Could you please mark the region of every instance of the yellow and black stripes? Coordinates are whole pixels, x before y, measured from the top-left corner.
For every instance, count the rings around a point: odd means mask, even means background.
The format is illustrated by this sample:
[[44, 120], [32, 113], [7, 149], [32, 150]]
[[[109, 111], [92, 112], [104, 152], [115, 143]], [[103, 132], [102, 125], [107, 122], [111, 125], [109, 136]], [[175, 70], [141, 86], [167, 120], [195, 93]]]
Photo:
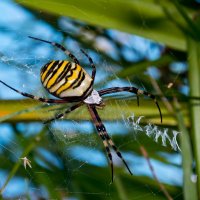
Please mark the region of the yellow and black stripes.
[[41, 71], [41, 80], [44, 87], [52, 94], [57, 97], [66, 99], [68, 98], [72, 99], [73, 98], [78, 97], [77, 101], [86, 96], [91, 92], [93, 80], [81, 66], [75, 63], [67, 61], [61, 60], [54, 61], [54, 60], [44, 65]]
[[71, 69], [71, 62], [68, 62], [66, 65], [65, 69], [63, 70], [62, 71], [62, 72], [57, 78], [55, 82], [51, 87], [52, 89], [53, 85], [54, 87], [56, 83], [57, 85], [62, 79], [70, 77], [72, 74], [72, 70], [76, 70], [77, 66], [76, 64], [74, 69]]
[[45, 72], [41, 74], [41, 79], [44, 86], [49, 89], [50, 87], [54, 82], [53, 78], [54, 79], [55, 79], [57, 72], [60, 73], [57, 71], [63, 70], [64, 65], [63, 67], [62, 64], [63, 66], [63, 61], [53, 61], [49, 64], [49, 68], [48, 66], [46, 71], [43, 71]]

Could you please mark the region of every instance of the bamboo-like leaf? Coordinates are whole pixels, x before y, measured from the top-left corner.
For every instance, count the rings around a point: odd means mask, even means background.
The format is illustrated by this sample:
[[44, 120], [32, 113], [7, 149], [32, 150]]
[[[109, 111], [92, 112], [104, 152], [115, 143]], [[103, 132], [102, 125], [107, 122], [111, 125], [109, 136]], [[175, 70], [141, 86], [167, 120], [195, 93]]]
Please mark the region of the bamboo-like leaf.
[[200, 39], [199, 34], [200, 36], [200, 27], [196, 24], [194, 22], [188, 15], [181, 5], [179, 4], [177, 0], [173, 1], [173, 2], [175, 5], [178, 11], [181, 15], [187, 24], [187, 29], [189, 29], [195, 39], [199, 41]]
[[159, 67], [163, 67], [167, 65], [173, 61], [174, 61], [174, 57], [173, 59], [172, 56], [166, 55], [161, 56], [159, 59], [152, 61], [148, 61], [148, 60], [136, 63], [132, 65], [127, 67], [118, 73], [117, 76], [122, 77], [120, 78], [125, 78], [125, 77], [137, 74], [141, 72], [144, 72], [148, 67], [155, 66], [159, 68]]
[[[57, 0], [56, 2], [53, 0], [43, 1], [45, 0], [36, 0], [32, 1], [26, 0], [15, 0], [20, 4], [28, 7], [53, 13], [57, 15], [71, 17], [88, 23], [97, 25], [101, 26], [105, 28], [110, 28], [115, 29], [129, 33], [135, 34], [152, 39], [158, 42], [160, 42], [180, 50], [186, 50], [186, 45], [185, 38], [181, 31], [166, 17], [161, 6], [155, 1], [149, 0], [134, 0], [136, 1], [129, 0], [125, 1], [121, 0], [111, 0], [107, 1], [101, 0], [92, 1], [84, 0], [67, 0], [69, 1], [61, 0]], [[175, 9], [173, 4], [166, 0], [163, 0], [162, 3], [174, 12], [173, 17], [180, 21], [180, 22], [185, 27], [185, 23], [180, 19], [180, 15]], [[194, 12], [187, 10], [190, 15], [194, 14]]]
[[196, 200], [198, 199], [197, 192], [196, 183], [192, 181], [193, 170], [192, 168], [193, 164], [193, 160], [192, 147], [189, 133], [184, 123], [183, 114], [182, 116], [181, 108], [178, 102], [175, 102], [176, 116], [177, 116], [178, 124], [180, 131], [181, 132], [180, 137], [182, 153], [182, 163], [184, 174], [183, 173], [184, 185], [183, 184], [184, 198], [187, 200], [193, 199], [191, 200]]
[[[152, 100], [148, 100], [140, 98], [140, 107], [137, 106], [136, 99], [122, 100], [113, 100], [115, 99], [106, 100], [106, 107], [102, 110], [98, 111], [104, 120], [117, 120], [122, 119], [122, 116], [130, 116], [134, 114], [137, 117], [144, 116], [144, 120], [150, 121], [151, 123], [163, 125], [176, 125], [176, 121], [174, 119], [162, 105], [160, 105], [161, 107], [163, 118], [163, 123], [161, 124], [158, 110], [156, 106]], [[22, 121], [26, 122], [35, 121], [43, 121], [55, 115], [55, 113], [63, 113], [64, 109], [57, 111], [59, 105], [55, 105], [52, 110], [52, 106], [39, 105], [42, 103], [35, 102], [31, 100], [23, 100], [19, 101], [15, 100], [4, 100], [0, 102], [0, 111], [1, 109], [0, 117], [0, 121], [13, 122], [17, 122]], [[85, 106], [80, 108], [67, 115], [65, 118], [69, 120], [91, 120], [87, 110]], [[184, 109], [184, 113], [187, 121], [188, 121], [187, 116], [187, 111], [188, 110]]]
[[[189, 72], [190, 94], [194, 96], [200, 97], [200, 47], [200, 43], [190, 38], [188, 38], [188, 52]], [[196, 161], [196, 169], [197, 177], [200, 177], [200, 144], [199, 146], [200, 138], [200, 133], [199, 135], [200, 127], [200, 105], [198, 100], [191, 100], [190, 103], [191, 124], [192, 134], [192, 138], [194, 145], [194, 149]], [[198, 179], [197, 189], [200, 191], [200, 180]], [[198, 196], [199, 200], [200, 196]]]

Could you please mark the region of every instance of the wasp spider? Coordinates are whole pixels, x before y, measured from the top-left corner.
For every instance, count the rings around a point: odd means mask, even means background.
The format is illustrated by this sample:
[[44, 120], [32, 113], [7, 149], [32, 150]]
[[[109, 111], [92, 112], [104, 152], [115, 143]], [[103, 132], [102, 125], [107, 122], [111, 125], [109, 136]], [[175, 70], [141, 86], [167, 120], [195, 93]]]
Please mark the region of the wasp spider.
[[92, 120], [100, 137], [102, 140], [107, 153], [111, 168], [112, 182], [113, 180], [113, 166], [112, 155], [109, 148], [111, 148], [115, 151], [117, 155], [123, 162], [130, 174], [133, 175], [122, 155], [108, 134], [104, 125], [96, 109], [98, 107], [104, 105], [102, 97], [107, 94], [116, 93], [126, 91], [137, 95], [137, 101], [139, 106], [139, 100], [138, 95], [142, 94], [147, 96], [153, 99], [158, 108], [160, 116], [162, 123], [162, 116], [160, 108], [156, 100], [155, 96], [145, 91], [138, 89], [134, 87], [115, 87], [104, 89], [97, 91], [93, 89], [93, 85], [95, 78], [96, 68], [91, 57], [87, 53], [82, 50], [81, 51], [88, 59], [93, 70], [91, 77], [79, 64], [78, 59], [60, 44], [29, 36], [30, 38], [50, 44], [60, 49], [74, 61], [72, 62], [65, 60], [54, 60], [49, 62], [42, 67], [40, 77], [41, 75], [41, 82], [48, 92], [59, 99], [47, 99], [39, 97], [33, 95], [28, 93], [22, 92], [8, 85], [0, 80], [0, 82], [9, 88], [22, 95], [42, 102], [49, 103], [66, 103], [77, 102], [68, 109], [64, 110], [64, 112], [55, 116], [55, 117], [47, 120], [43, 123], [47, 123], [60, 118], [83, 105], [86, 104]]

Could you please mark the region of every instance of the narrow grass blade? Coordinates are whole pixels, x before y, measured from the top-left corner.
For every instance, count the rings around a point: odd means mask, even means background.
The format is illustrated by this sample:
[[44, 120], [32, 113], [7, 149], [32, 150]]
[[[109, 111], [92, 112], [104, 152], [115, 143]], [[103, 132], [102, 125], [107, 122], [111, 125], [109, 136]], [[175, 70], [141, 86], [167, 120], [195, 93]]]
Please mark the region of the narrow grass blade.
[[[200, 97], [200, 47], [200, 42], [198, 42], [190, 38], [188, 38], [188, 52], [189, 72], [189, 73], [190, 95], [193, 96]], [[200, 138], [200, 104], [198, 100], [194, 99], [190, 101], [190, 107], [191, 123], [192, 139], [194, 147], [195, 158], [196, 164], [196, 169], [197, 177], [200, 177], [200, 144], [199, 146]], [[198, 199], [200, 199], [200, 179], [198, 179], [197, 186], [199, 193]]]

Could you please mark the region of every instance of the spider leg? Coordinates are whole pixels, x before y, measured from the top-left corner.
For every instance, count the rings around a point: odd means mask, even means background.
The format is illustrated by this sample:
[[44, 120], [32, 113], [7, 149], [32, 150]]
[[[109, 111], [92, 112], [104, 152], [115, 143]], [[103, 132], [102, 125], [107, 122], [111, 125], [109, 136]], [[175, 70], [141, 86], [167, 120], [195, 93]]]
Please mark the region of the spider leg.
[[104, 134], [103, 133], [100, 128], [100, 125], [98, 121], [95, 113], [94, 110], [97, 110], [93, 107], [95, 106], [92, 106], [88, 105], [88, 109], [91, 115], [93, 121], [97, 130], [98, 134], [102, 140], [105, 148], [106, 150], [107, 155], [109, 159], [109, 161], [111, 168], [111, 173], [112, 181], [113, 183], [114, 171], [113, 166], [112, 155], [110, 151], [110, 149], [107, 141]]
[[109, 145], [104, 135], [100, 132], [98, 132], [98, 133], [102, 140], [105, 148], [106, 150], [107, 156], [108, 156], [111, 169], [111, 176], [112, 178], [111, 179], [113, 183], [114, 177], [114, 173], [113, 164], [112, 155], [110, 151]]
[[74, 105], [67, 109], [62, 113], [56, 115], [56, 116], [45, 121], [42, 123], [46, 124], [53, 121], [57, 119], [59, 119], [63, 117], [67, 114], [73, 111], [83, 105], [83, 102], [81, 102], [79, 103]]
[[116, 153], [119, 158], [121, 159], [128, 170], [131, 175], [132, 175], [132, 173], [126, 162], [122, 156], [120, 152], [110, 137], [107, 133], [108, 132], [105, 132], [105, 136], [108, 142], [113, 149]]
[[28, 36], [29, 38], [40, 41], [51, 44], [51, 45], [55, 46], [60, 49], [67, 55], [77, 64], [79, 65], [79, 62], [77, 58], [68, 50], [63, 46], [58, 43], [52, 42], [45, 40], [37, 38], [30, 36]]
[[0, 80], [0, 84], [1, 83], [12, 90], [22, 95], [23, 96], [33, 99], [43, 102], [48, 103], [69, 103], [65, 100], [57, 99], [49, 99], [43, 98], [36, 96], [33, 95], [28, 93], [22, 92], [10, 86], [4, 82]]
[[92, 78], [94, 81], [96, 73], [96, 68], [92, 59], [82, 48], [81, 51], [88, 59], [90, 63], [90, 65], [93, 69], [92, 74]]
[[96, 127], [97, 131], [99, 135], [103, 141], [104, 146], [105, 146], [110, 163], [111, 167], [112, 177], [112, 183], [113, 181], [113, 167], [112, 156], [109, 148], [109, 144], [112, 147], [118, 156], [123, 162], [131, 175], [132, 175], [132, 173], [129, 168], [127, 164], [119, 151], [108, 134], [105, 127], [102, 122], [99, 116], [95, 107], [96, 106], [90, 105], [88, 105], [88, 109], [91, 115], [93, 121]]
[[138, 89], [134, 87], [113, 87], [111, 88], [103, 89], [99, 91], [98, 92], [100, 96], [102, 96], [106, 94], [115, 93], [126, 91], [131, 93], [135, 93], [137, 96], [137, 101], [139, 106], [139, 100], [138, 95], [142, 94], [147, 96], [154, 100], [155, 103], [159, 111], [161, 122], [162, 124], [162, 115], [160, 107], [157, 101], [155, 96], [145, 91]]

